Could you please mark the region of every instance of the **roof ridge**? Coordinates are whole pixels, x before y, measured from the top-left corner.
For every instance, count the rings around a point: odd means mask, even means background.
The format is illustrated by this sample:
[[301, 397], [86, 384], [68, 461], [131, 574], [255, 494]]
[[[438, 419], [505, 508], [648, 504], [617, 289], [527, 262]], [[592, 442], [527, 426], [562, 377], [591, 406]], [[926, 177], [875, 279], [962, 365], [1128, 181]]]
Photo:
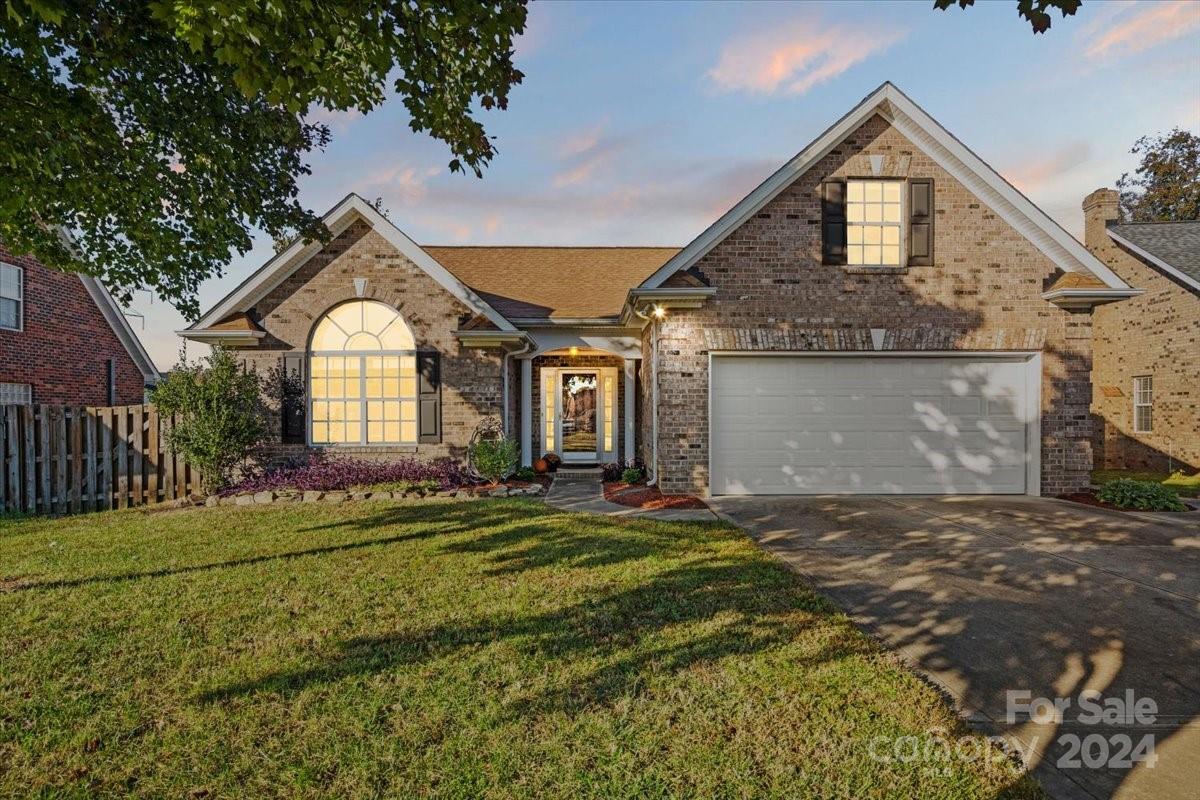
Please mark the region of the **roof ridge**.
[[1200, 224], [1200, 219], [1194, 220], [1175, 220], [1153, 221], [1114, 221], [1112, 225], [1134, 226], [1135, 225], [1163, 225], [1186, 224]]

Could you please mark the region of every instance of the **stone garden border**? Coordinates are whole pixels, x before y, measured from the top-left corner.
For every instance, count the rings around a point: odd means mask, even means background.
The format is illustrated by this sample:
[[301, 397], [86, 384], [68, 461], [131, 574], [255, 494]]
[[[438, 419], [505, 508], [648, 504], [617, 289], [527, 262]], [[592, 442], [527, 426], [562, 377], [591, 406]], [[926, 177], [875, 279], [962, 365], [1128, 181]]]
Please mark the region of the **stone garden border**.
[[527, 486], [465, 487], [457, 489], [432, 492], [410, 491], [324, 491], [285, 489], [248, 492], [223, 496], [211, 495], [206, 497], [195, 495], [159, 505], [157, 509], [175, 509], [193, 507], [248, 506], [295, 503], [326, 503], [335, 504], [357, 501], [380, 501], [473, 500], [485, 497], [515, 497], [519, 496], [538, 497], [544, 496], [547, 490], [540, 484], [534, 483]]

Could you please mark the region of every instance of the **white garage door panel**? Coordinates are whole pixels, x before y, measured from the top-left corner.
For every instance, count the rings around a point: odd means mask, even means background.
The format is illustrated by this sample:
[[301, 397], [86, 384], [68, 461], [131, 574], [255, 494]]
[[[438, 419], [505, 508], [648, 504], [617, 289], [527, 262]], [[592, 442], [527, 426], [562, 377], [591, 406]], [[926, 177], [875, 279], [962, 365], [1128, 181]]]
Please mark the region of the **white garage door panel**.
[[711, 435], [712, 493], [719, 494], [874, 493], [1021, 493], [1026, 492], [1028, 424], [1027, 364], [1022, 360], [955, 357], [713, 357], [711, 377]]

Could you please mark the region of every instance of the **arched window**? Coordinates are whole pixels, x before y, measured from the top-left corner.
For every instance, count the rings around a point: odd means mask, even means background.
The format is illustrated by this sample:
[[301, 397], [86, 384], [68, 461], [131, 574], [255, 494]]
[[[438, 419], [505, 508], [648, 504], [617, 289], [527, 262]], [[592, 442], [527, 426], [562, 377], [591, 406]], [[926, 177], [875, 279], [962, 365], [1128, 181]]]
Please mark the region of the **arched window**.
[[309, 380], [311, 443], [316, 444], [416, 444], [418, 439], [416, 357], [412, 333], [400, 315], [388, 305], [374, 301], [352, 301], [333, 308], [317, 322], [311, 338]]

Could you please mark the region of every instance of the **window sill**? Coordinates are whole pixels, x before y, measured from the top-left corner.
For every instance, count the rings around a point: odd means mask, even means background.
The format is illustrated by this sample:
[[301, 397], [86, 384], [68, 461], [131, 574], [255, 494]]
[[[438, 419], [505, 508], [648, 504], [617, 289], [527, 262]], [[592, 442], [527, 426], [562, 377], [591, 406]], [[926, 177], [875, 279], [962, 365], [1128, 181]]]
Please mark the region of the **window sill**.
[[908, 272], [910, 268], [906, 266], [894, 267], [864, 266], [854, 266], [842, 265], [843, 272], [850, 274], [904, 274]]
[[353, 452], [362, 452], [366, 453], [383, 451], [390, 452], [417, 452], [420, 445], [414, 444], [314, 444], [307, 445], [314, 449], [337, 451], [342, 453]]

